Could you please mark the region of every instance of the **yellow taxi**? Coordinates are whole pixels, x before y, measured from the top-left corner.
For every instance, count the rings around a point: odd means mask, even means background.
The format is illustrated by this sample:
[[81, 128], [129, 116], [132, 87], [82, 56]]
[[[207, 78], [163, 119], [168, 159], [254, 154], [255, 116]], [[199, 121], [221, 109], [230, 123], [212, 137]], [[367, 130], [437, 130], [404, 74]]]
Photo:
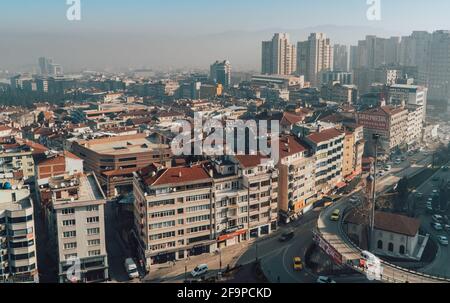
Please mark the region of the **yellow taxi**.
[[331, 221], [339, 221], [340, 217], [340, 211], [341, 210], [338, 209], [334, 210], [330, 218]]
[[301, 271], [303, 269], [303, 265], [302, 261], [300, 257], [294, 257], [293, 262], [293, 267], [295, 271]]

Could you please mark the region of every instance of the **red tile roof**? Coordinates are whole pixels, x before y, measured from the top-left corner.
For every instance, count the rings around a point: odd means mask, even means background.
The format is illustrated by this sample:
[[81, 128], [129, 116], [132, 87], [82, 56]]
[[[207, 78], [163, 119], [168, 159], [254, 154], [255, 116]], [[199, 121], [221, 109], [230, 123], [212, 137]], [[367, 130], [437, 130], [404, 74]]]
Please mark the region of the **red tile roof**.
[[284, 158], [292, 155], [298, 153], [306, 151], [308, 148], [299, 143], [295, 136], [289, 135], [284, 135], [280, 137], [279, 146], [279, 152], [280, 158]]
[[238, 155], [234, 156], [235, 158], [243, 168], [250, 168], [259, 166], [263, 161], [265, 159], [269, 159], [269, 157], [259, 154], [257, 155]]
[[320, 132], [311, 134], [308, 136], [307, 137], [309, 140], [317, 144], [322, 142], [330, 140], [334, 138], [338, 137], [344, 133], [339, 130], [334, 128], [332, 128], [330, 129], [324, 130]]
[[[420, 220], [397, 214], [382, 212], [379, 211], [375, 213], [375, 228], [379, 230], [387, 231], [412, 237], [416, 236], [419, 231], [421, 224]], [[364, 221], [360, 214], [352, 213], [346, 218], [346, 222], [356, 224], [364, 224]]]
[[173, 185], [185, 183], [194, 183], [202, 181], [210, 181], [211, 177], [201, 164], [193, 167], [177, 167], [169, 168], [162, 170], [154, 176], [145, 179], [145, 183], [150, 186], [154, 186]]
[[295, 113], [284, 112], [280, 123], [283, 125], [293, 125], [304, 120], [305, 117], [303, 115], [293, 114]]

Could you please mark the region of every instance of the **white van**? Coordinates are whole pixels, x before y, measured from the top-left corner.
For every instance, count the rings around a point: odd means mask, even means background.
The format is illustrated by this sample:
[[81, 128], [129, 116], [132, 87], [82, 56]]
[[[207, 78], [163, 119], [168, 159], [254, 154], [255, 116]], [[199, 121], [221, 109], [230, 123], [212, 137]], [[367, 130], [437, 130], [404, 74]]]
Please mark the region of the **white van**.
[[192, 277], [196, 277], [200, 276], [204, 274], [208, 271], [208, 265], [204, 264], [200, 264], [202, 265], [199, 265], [195, 268], [194, 269], [191, 273]]
[[138, 269], [136, 264], [132, 258], [127, 258], [125, 261], [125, 268], [130, 279], [134, 279], [139, 277], [139, 274]]

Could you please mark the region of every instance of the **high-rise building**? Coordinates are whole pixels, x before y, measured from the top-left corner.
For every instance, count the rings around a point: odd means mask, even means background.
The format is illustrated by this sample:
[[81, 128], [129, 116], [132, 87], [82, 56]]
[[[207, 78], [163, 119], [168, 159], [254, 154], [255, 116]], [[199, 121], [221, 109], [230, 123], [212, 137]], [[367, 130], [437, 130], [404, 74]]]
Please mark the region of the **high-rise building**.
[[326, 35], [322, 33], [312, 33], [309, 37], [307, 41], [299, 42], [297, 48], [297, 73], [305, 75], [305, 80], [310, 82], [312, 86], [317, 87], [320, 83], [320, 76], [322, 71], [328, 71], [333, 69], [333, 48], [330, 39], [326, 37]]
[[228, 88], [231, 84], [231, 73], [232, 69], [231, 64], [228, 60], [226, 60], [222, 62], [216, 61], [215, 63], [211, 65], [210, 70], [210, 80], [218, 84], [221, 84], [223, 87]]
[[271, 41], [262, 41], [262, 74], [269, 74], [288, 75], [293, 74], [296, 70], [296, 49], [295, 45], [291, 44], [287, 33], [276, 33]]
[[38, 282], [37, 260], [35, 231], [33, 209], [33, 204], [30, 198], [30, 189], [20, 185], [16, 185], [12, 186], [9, 182], [3, 182], [0, 191], [0, 282]]
[[63, 76], [63, 69], [61, 65], [59, 64], [53, 63], [53, 59], [44, 57], [40, 57], [38, 60], [39, 70], [39, 74], [42, 76], [54, 76], [52, 77], [59, 76]]
[[334, 45], [333, 66], [333, 70], [336, 71], [341, 71], [343, 72], [348, 71], [348, 58], [349, 60], [348, 48], [346, 45], [342, 45], [336, 44]]
[[357, 49], [352, 49], [352, 68], [377, 68], [384, 65], [398, 65], [400, 56], [400, 37], [393, 37], [386, 39], [377, 37], [369, 34], [365, 39], [358, 42]]
[[426, 79], [425, 86], [429, 88], [429, 99], [435, 101], [447, 103], [450, 107], [450, 31], [437, 31], [432, 34], [429, 56], [428, 54], [429, 61]]

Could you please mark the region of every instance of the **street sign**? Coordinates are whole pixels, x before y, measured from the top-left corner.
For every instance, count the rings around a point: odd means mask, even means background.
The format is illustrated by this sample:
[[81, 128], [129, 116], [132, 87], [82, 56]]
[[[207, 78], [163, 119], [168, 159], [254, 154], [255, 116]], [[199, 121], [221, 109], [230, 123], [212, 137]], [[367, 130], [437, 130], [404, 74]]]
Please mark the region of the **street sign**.
[[342, 255], [332, 246], [320, 235], [318, 233], [314, 233], [314, 237], [313, 238], [315, 243], [338, 265], [342, 265], [343, 261]]

